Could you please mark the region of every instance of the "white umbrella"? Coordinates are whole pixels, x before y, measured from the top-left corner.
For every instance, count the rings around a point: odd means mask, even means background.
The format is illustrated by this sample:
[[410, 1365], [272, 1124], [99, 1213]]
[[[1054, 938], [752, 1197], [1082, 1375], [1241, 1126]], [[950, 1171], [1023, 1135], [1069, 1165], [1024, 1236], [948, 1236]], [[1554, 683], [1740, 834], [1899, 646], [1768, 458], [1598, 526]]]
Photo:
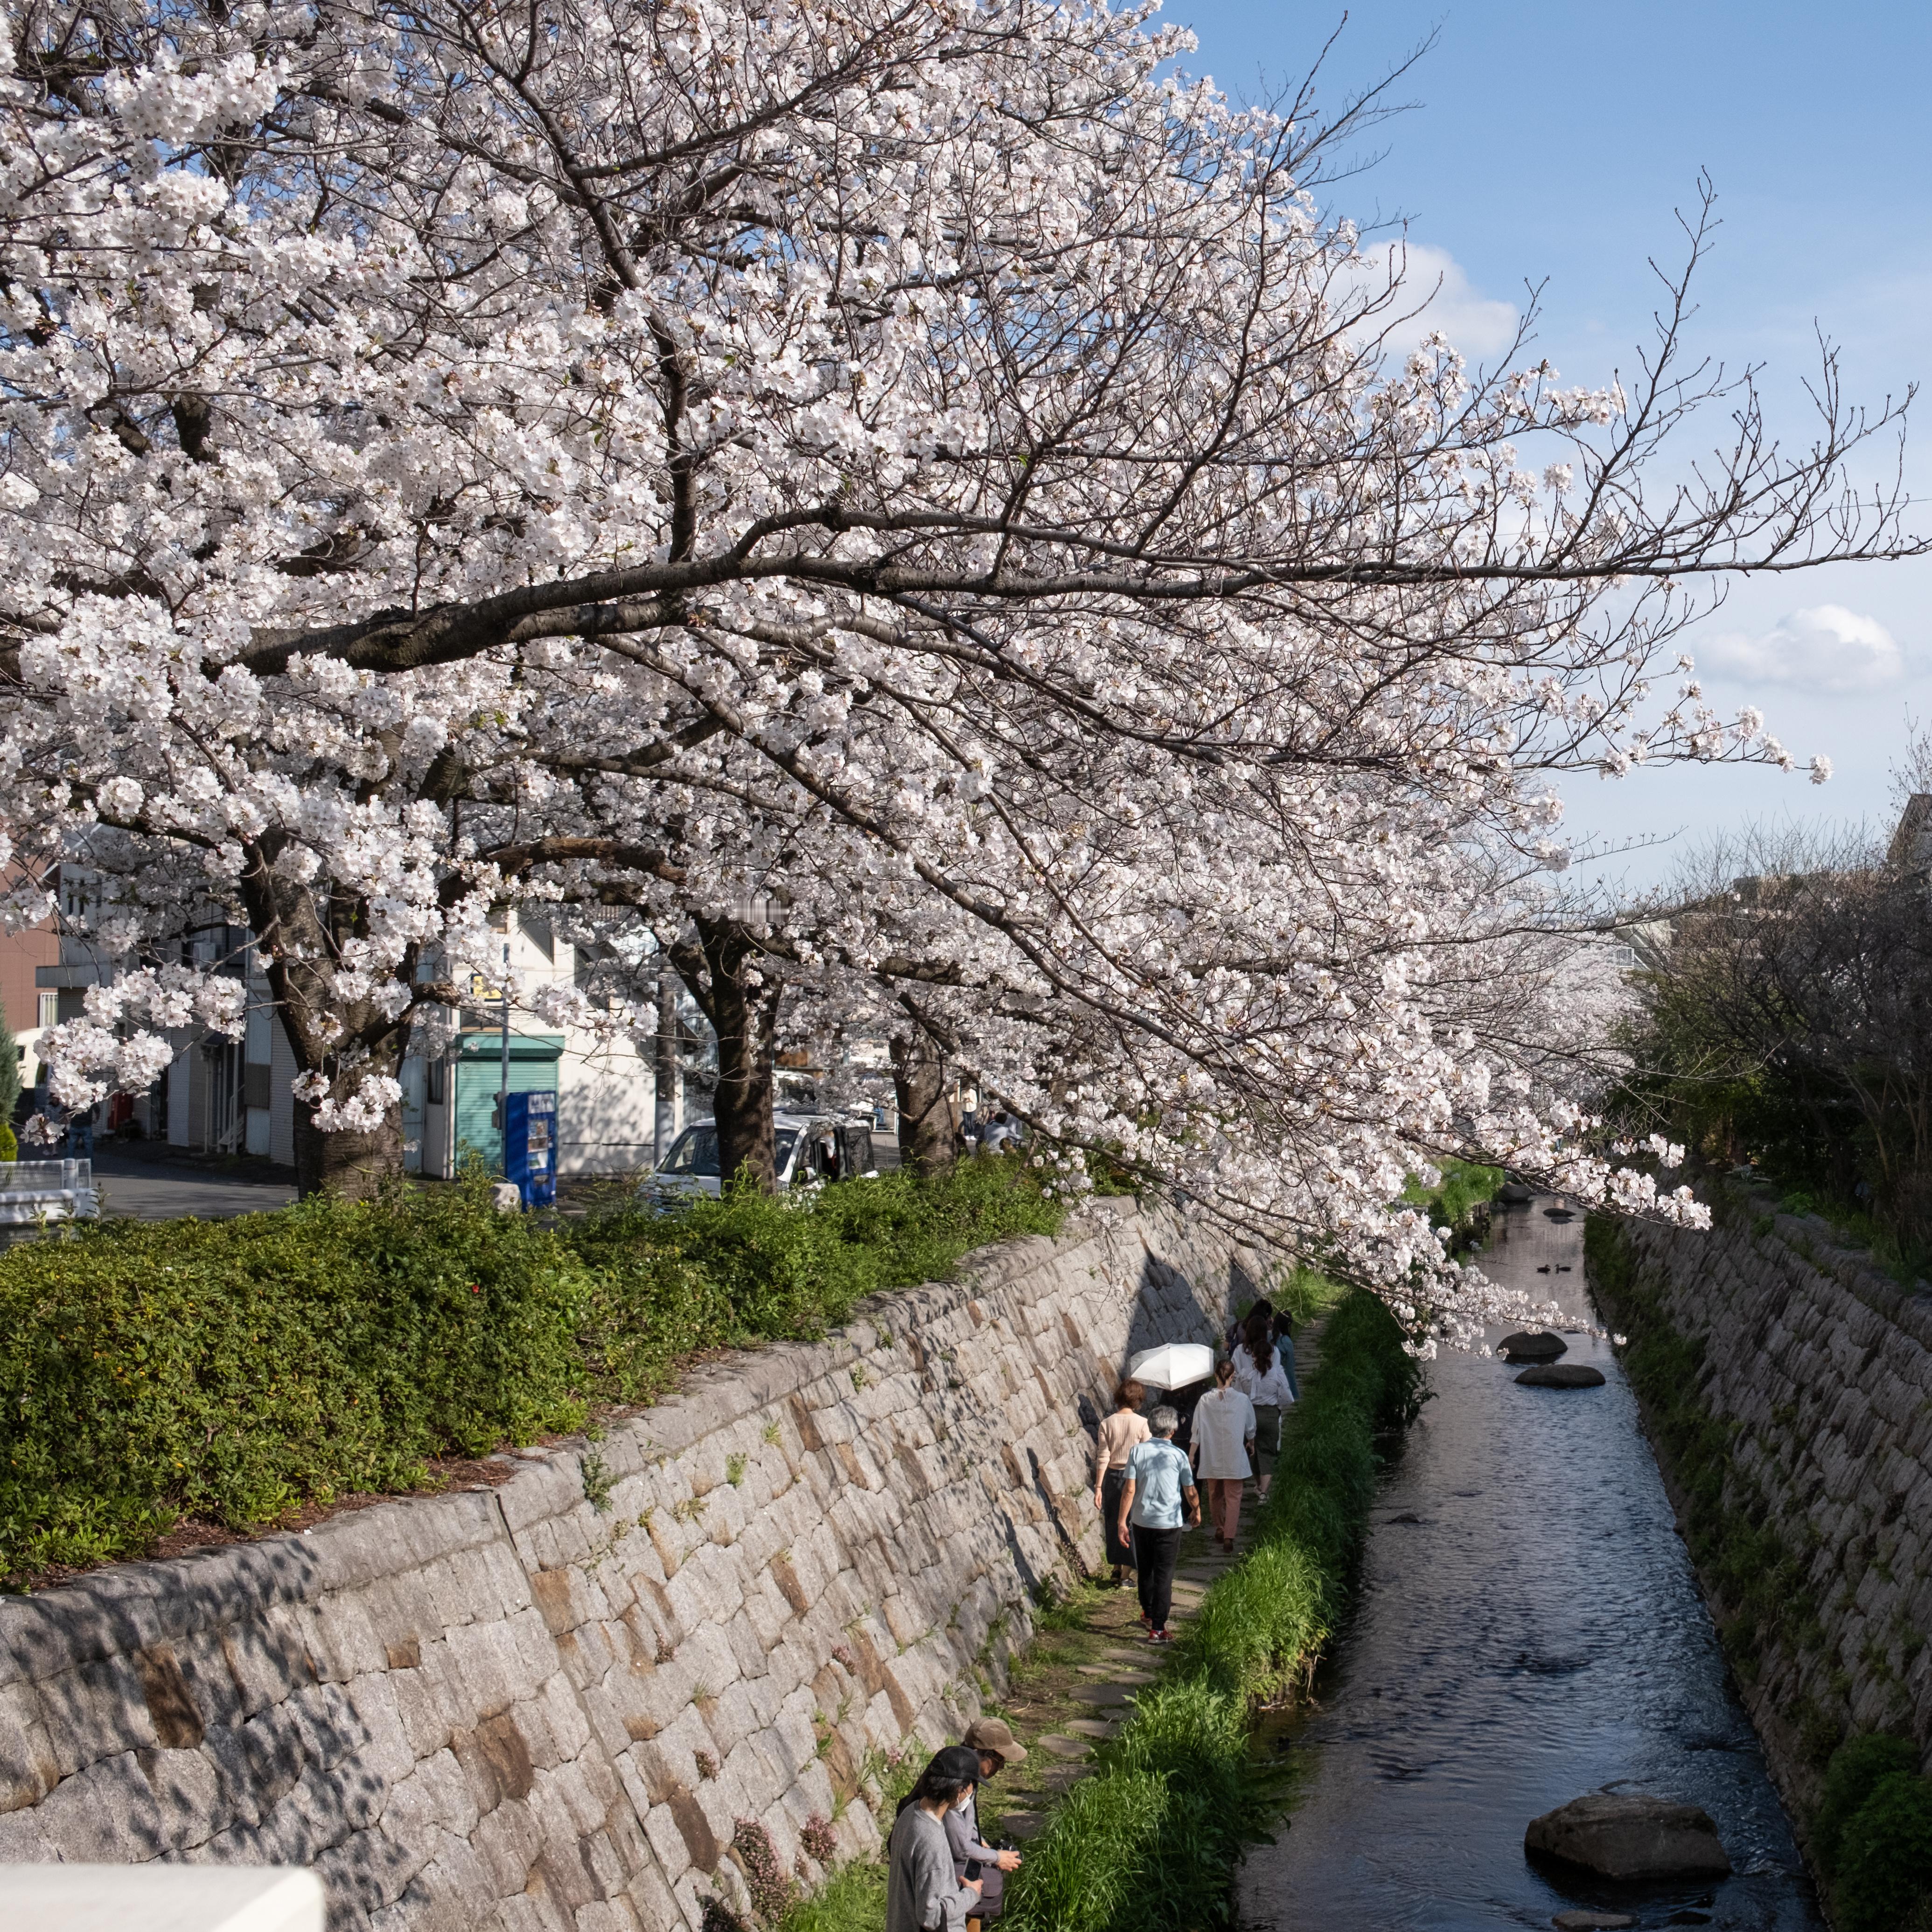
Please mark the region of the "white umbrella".
[[1129, 1376], [1153, 1388], [1169, 1391], [1210, 1378], [1214, 1371], [1214, 1351], [1203, 1344], [1170, 1343], [1143, 1352], [1130, 1359]]

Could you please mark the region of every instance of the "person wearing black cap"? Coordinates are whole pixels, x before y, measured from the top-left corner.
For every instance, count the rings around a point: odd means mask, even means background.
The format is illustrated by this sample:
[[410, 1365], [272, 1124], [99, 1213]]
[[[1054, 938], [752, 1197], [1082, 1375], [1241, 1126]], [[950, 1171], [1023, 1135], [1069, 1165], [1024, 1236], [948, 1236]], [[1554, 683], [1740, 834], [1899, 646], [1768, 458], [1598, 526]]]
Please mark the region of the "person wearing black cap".
[[944, 1820], [963, 1798], [970, 1799], [980, 1777], [979, 1753], [964, 1746], [954, 1746], [936, 1754], [901, 1804], [890, 1842], [886, 1932], [964, 1932], [968, 1914], [977, 1916], [982, 1886], [976, 1881], [958, 1880]]

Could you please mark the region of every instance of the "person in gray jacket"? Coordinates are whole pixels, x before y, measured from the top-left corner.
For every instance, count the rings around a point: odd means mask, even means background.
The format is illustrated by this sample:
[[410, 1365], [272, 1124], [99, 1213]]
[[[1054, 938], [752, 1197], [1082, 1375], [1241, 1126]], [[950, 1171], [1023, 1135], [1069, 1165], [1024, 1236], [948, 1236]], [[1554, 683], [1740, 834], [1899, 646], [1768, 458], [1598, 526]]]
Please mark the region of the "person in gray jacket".
[[[1018, 1851], [994, 1847], [982, 1841], [976, 1814], [976, 1789], [945, 1815], [944, 1826], [952, 1853], [956, 1875], [977, 1877], [982, 1886], [981, 1899], [972, 1913], [986, 1925], [1002, 1914], [1006, 1876], [1019, 1868], [1023, 1860]], [[1028, 1755], [1006, 1724], [997, 1718], [981, 1718], [965, 1730], [962, 1744], [976, 1754], [980, 1783], [991, 1778], [1007, 1762], [1023, 1762]]]
[[885, 1932], [964, 1932], [968, 1915], [976, 1916], [982, 1888], [979, 1882], [958, 1881], [944, 1820], [963, 1799], [970, 1799], [980, 1778], [978, 1753], [957, 1745], [942, 1750], [930, 1761], [900, 1808], [889, 1844], [889, 1880]]

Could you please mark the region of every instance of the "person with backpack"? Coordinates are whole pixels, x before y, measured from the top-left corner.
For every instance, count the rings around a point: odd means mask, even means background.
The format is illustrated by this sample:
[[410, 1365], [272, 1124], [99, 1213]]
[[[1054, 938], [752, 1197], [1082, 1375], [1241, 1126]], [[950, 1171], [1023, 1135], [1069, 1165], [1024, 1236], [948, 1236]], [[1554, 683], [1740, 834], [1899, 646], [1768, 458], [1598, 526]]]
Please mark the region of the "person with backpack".
[[1163, 1403], [1148, 1418], [1152, 1438], [1134, 1447], [1129, 1456], [1118, 1520], [1118, 1534], [1125, 1540], [1131, 1531], [1142, 1621], [1150, 1642], [1164, 1645], [1171, 1640], [1166, 1629], [1182, 1528], [1200, 1520], [1198, 1492], [1192, 1465], [1172, 1441], [1180, 1419], [1174, 1408]]

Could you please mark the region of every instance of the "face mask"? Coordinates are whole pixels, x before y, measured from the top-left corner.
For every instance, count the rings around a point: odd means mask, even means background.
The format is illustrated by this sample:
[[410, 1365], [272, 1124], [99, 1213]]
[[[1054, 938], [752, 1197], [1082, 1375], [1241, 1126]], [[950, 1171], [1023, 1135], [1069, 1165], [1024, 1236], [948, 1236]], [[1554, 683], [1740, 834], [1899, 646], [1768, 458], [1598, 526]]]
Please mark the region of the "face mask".
[[971, 1802], [973, 1793], [969, 1790], [962, 1795], [957, 1801], [954, 1808], [962, 1813], [967, 1810]]

